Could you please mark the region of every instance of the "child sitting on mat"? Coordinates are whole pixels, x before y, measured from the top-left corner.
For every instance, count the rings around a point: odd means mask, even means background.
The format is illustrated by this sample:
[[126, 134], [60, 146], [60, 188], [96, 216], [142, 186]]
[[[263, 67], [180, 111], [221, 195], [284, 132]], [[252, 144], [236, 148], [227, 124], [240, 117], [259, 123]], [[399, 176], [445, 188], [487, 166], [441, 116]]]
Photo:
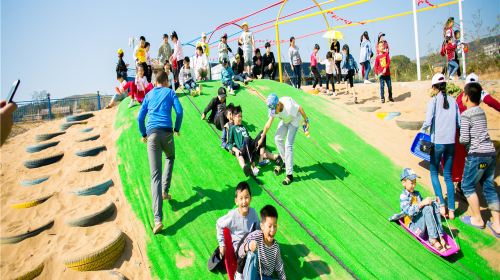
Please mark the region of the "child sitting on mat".
[[[238, 246], [241, 240], [245, 238], [247, 234], [254, 230], [260, 229], [259, 220], [256, 210], [250, 207], [250, 205], [252, 198], [250, 187], [247, 182], [239, 182], [236, 188], [234, 201], [238, 207], [229, 211], [227, 214], [218, 219], [216, 224], [217, 238], [219, 245], [219, 251], [222, 257], [226, 251], [224, 240], [223, 229], [227, 228], [231, 231], [231, 236], [234, 252], [237, 252]], [[242, 268], [236, 272], [236, 279], [240, 279], [238, 274], [242, 272]]]
[[258, 160], [259, 165], [265, 165], [271, 160], [276, 161], [277, 164], [282, 164], [281, 156], [270, 153], [266, 148], [266, 139], [264, 135], [261, 145], [258, 144], [261, 138], [262, 131], [257, 134], [258, 135], [256, 139], [251, 138], [247, 129], [242, 124], [242, 110], [240, 106], [236, 106], [233, 110], [233, 118], [234, 124], [229, 131], [227, 144], [228, 150], [232, 151], [238, 160], [238, 161], [246, 176], [254, 175], [255, 177], [259, 173], [259, 169], [255, 165], [254, 161]]
[[423, 199], [418, 191], [415, 190], [417, 174], [410, 168], [404, 168], [400, 180], [404, 188], [400, 196], [400, 206], [401, 210], [404, 215], [404, 224], [415, 234], [422, 237], [427, 233], [429, 239], [429, 243], [432, 247], [441, 252], [444, 252], [451, 247], [446, 242], [444, 238], [444, 232], [441, 221], [439, 206], [433, 198], [429, 197]]
[[222, 130], [221, 141], [221, 147], [226, 150], [229, 151], [227, 143], [229, 131], [232, 126], [234, 125], [233, 120], [233, 113], [234, 105], [235, 104], [231, 103], [226, 106], [226, 110], [225, 112], [227, 120], [228, 120], [224, 126]]
[[256, 230], [249, 234], [243, 241], [243, 245], [239, 247], [238, 254], [239, 258], [244, 258], [246, 255], [246, 261], [244, 269], [244, 279], [261, 279], [265, 280], [272, 279], [273, 272], [276, 272], [280, 280], [285, 280], [286, 276], [279, 246], [275, 239], [275, 236], [277, 232], [277, 224], [278, 214], [276, 208], [270, 205], [266, 205], [261, 209], [260, 214], [261, 223], [260, 226], [261, 230]]

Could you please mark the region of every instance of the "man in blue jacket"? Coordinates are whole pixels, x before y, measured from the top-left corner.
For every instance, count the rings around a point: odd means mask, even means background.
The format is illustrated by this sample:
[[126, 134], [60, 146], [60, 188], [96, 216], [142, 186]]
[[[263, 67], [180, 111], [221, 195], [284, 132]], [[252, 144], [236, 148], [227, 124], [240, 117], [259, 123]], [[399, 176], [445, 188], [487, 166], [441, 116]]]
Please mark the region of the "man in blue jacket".
[[[151, 176], [151, 186], [152, 200], [155, 224], [153, 231], [154, 235], [163, 229], [162, 219], [162, 199], [170, 199], [169, 191], [172, 175], [173, 166], [175, 157], [174, 134], [178, 136], [182, 121], [183, 115], [183, 110], [176, 94], [172, 89], [168, 88], [168, 77], [166, 73], [162, 71], [156, 76], [156, 87], [146, 95], [139, 112], [138, 119], [139, 127], [143, 142], [147, 142], [149, 163]], [[161, 174], [162, 164], [162, 151], [166, 156], [166, 164], [163, 174]], [[175, 126], [173, 127], [171, 113], [173, 107], [176, 114]], [[149, 114], [147, 126], [145, 126], [145, 119], [147, 114]]]

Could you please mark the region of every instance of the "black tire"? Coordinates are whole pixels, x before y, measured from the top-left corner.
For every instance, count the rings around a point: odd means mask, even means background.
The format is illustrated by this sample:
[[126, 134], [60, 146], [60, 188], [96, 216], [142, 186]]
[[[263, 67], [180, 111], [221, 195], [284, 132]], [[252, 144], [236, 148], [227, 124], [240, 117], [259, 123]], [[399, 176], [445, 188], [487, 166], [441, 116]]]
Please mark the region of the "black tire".
[[64, 134], [66, 133], [63, 131], [59, 132], [43, 134], [40, 134], [36, 136], [36, 141], [39, 142], [45, 141]]
[[99, 134], [89, 137], [78, 140], [75, 142], [80, 142], [93, 141], [98, 139], [99, 137], [100, 139], [100, 135]]
[[55, 163], [59, 161], [64, 155], [64, 153], [61, 153], [56, 155], [48, 157], [32, 160], [25, 161], [24, 163], [25, 167], [29, 168], [30, 169], [37, 168]]
[[112, 202], [111, 202], [103, 208], [95, 213], [85, 216], [73, 219], [67, 220], [66, 223], [67, 225], [75, 227], [86, 227], [96, 225], [102, 223], [114, 214], [116, 210], [116, 205]]
[[396, 123], [400, 128], [410, 130], [419, 130], [422, 128], [423, 122], [424, 121], [406, 121], [396, 120]]
[[21, 186], [31, 186], [39, 184], [49, 179], [50, 176], [46, 176], [48, 177], [42, 177], [30, 180], [24, 180], [20, 182]]
[[101, 171], [104, 165], [105, 164], [101, 164], [88, 168], [78, 171], [80, 172], [86, 172]]
[[88, 128], [83, 129], [79, 132], [86, 133], [90, 132], [95, 128], [91, 127], [90, 127]]
[[109, 188], [110, 187], [114, 184], [112, 180], [111, 179], [107, 181], [91, 187], [86, 187], [79, 189], [73, 192], [78, 196], [100, 195], [104, 194]]
[[69, 122], [80, 121], [88, 119], [94, 116], [94, 114], [92, 113], [83, 113], [83, 114], [68, 116], [66, 117], [66, 121]]
[[44, 264], [43, 262], [41, 263], [33, 269], [31, 271], [27, 272], [26, 273], [15, 278], [15, 280], [30, 280], [34, 279], [41, 274], [44, 268]]
[[358, 108], [360, 111], [367, 112], [373, 112], [381, 108], [382, 107], [360, 107]]
[[61, 142], [59, 141], [55, 141], [53, 142], [46, 143], [35, 145], [29, 146], [26, 148], [26, 152], [31, 153], [35, 153], [46, 149], [52, 147], [56, 146]]
[[60, 129], [64, 131], [65, 130], [66, 130], [72, 126], [74, 125], [87, 124], [87, 121], [73, 121], [75, 122], [70, 122], [64, 123], [60, 125]]
[[27, 238], [35, 236], [44, 231], [52, 227], [54, 223], [54, 219], [48, 222], [48, 223], [41, 226], [40, 227], [22, 234], [17, 235], [13, 236], [1, 237], [0, 239], [0, 243], [3, 244], [12, 244], [17, 243]]
[[104, 146], [100, 146], [86, 150], [76, 152], [76, 155], [82, 157], [96, 156], [97, 155], [102, 151], [106, 150], [106, 146], [102, 145]]

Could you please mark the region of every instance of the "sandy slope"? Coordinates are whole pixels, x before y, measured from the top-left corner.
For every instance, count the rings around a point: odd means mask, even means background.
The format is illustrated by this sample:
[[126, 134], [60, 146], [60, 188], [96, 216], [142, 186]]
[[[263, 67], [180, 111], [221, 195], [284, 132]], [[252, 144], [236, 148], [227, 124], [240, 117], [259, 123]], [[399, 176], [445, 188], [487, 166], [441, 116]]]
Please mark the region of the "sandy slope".
[[[32, 269], [43, 261], [45, 266], [40, 279], [67, 279], [73, 277], [80, 279], [112, 279], [116, 277], [105, 271], [83, 273], [70, 270], [64, 266], [64, 259], [68, 257], [92, 252], [110, 239], [114, 228], [120, 228], [126, 235], [126, 246], [122, 257], [115, 263], [113, 268], [118, 270], [130, 279], [149, 279], [150, 274], [144, 248], [144, 236], [143, 227], [139, 226], [124, 197], [116, 166], [114, 142], [117, 135], [113, 128], [116, 109], [96, 112], [94, 117], [88, 120], [88, 124], [73, 126], [65, 134], [47, 141], [61, 141], [57, 146], [32, 154], [26, 153], [25, 148], [36, 143], [35, 134], [57, 132], [64, 119], [46, 123], [10, 139], [1, 149], [1, 193], [0, 197], [1, 221], [1, 228], [0, 232], [2, 237], [24, 232], [54, 219], [54, 227], [36, 236], [24, 240], [16, 244], [1, 244], [1, 278], [6, 279], [13, 278]], [[65, 220], [87, 215], [101, 209], [110, 201], [114, 202], [118, 210], [114, 216], [102, 224], [83, 228], [70, 227], [65, 224]], [[104, 195], [80, 197], [73, 194], [71, 190], [100, 183], [113, 179], [114, 185]], [[24, 168], [23, 161], [48, 156], [64, 151], [64, 157], [58, 163], [35, 169]], [[11, 204], [51, 194], [54, 194], [47, 201], [35, 207], [24, 209], [12, 209]], [[94, 147], [106, 144], [107, 150], [94, 157], [79, 157], [75, 155], [76, 151]], [[20, 185], [21, 180], [50, 176], [48, 180], [38, 185], [26, 187]], [[104, 167], [101, 171], [81, 173], [78, 170], [104, 163]], [[100, 138], [94, 141], [77, 143], [76, 140], [99, 134]], [[81, 128], [94, 127], [91, 132], [82, 133]]]

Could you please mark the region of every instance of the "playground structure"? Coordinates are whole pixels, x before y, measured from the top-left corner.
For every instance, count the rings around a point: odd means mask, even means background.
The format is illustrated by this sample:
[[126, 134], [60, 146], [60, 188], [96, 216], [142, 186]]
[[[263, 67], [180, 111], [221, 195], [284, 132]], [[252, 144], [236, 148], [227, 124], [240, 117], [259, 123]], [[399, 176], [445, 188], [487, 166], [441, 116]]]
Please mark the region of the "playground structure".
[[[409, 15], [413, 15], [414, 21], [415, 49], [416, 53], [417, 73], [417, 80], [421, 80], [420, 58], [417, 15], [418, 13], [457, 4], [459, 9], [459, 19], [461, 34], [461, 41], [464, 42], [464, 37], [462, 13], [462, 0], [454, 0], [438, 4], [433, 4], [428, 1], [413, 0], [413, 10], [375, 18], [358, 21], [350, 21], [344, 20], [345, 24], [332, 27], [328, 21], [326, 14], [334, 16], [333, 12], [339, 10], [371, 2], [371, 0], [358, 0], [345, 4], [326, 9], [321, 6], [335, 2], [338, 0], [331, 0], [320, 3], [314, 0], [312, 1], [314, 5], [298, 10], [281, 17], [282, 12], [288, 1], [284, 0], [276, 2], [256, 11], [250, 13], [241, 17], [228, 21], [219, 25], [213, 30], [205, 33], [209, 36], [208, 41], [210, 48], [217, 48], [218, 40], [211, 42], [212, 35], [217, 32], [227, 27], [232, 26], [241, 27], [238, 23], [250, 17], [280, 5], [276, 18], [255, 25], [249, 26], [250, 30], [260, 27], [251, 33], [256, 34], [272, 28], [275, 28], [275, 41], [270, 41], [270, 45], [276, 45], [277, 51], [278, 73], [280, 82], [283, 82], [283, 73], [281, 51], [281, 44], [288, 42], [288, 40], [280, 40], [279, 31], [279, 26], [301, 20], [321, 15], [325, 21], [326, 28], [318, 31], [295, 36], [296, 40], [324, 33], [333, 30], [362, 25], [392, 19]], [[243, 32], [240, 30], [228, 35], [228, 43], [239, 40], [236, 36]], [[291, 17], [313, 9], [317, 7], [318, 11], [290, 18]], [[193, 42], [198, 41], [200, 36], [183, 44], [193, 46]], [[462, 59], [462, 67], [464, 70], [464, 75], [466, 74], [465, 59]], [[425, 4], [429, 6], [418, 9], [416, 7], [422, 4]], [[465, 55], [462, 49], [462, 56]]]

